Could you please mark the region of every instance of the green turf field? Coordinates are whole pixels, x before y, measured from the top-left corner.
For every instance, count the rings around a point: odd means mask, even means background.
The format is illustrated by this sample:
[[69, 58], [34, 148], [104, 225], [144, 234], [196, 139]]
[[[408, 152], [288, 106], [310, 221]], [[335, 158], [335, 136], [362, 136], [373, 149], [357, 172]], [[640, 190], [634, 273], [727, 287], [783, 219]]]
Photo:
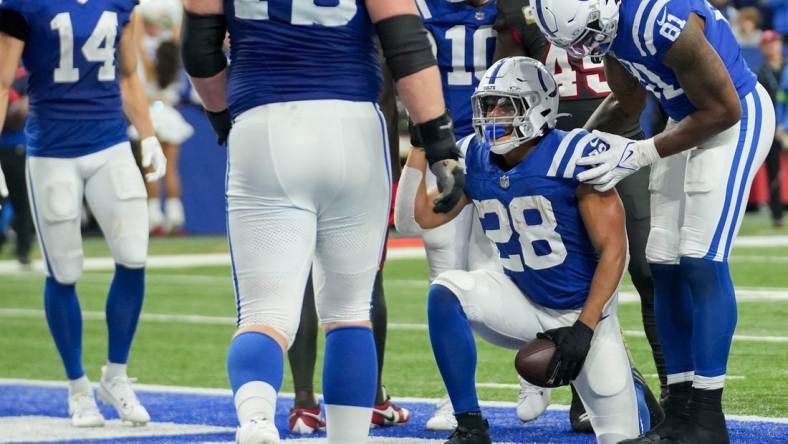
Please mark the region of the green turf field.
[[[149, 270], [145, 305], [130, 363], [130, 373], [142, 383], [226, 388], [225, 364], [226, 346], [232, 334], [235, 305], [229, 266]], [[788, 247], [737, 248], [731, 260], [735, 284], [742, 289], [766, 289], [785, 300], [740, 302], [737, 334], [751, 337], [735, 341], [728, 374], [732, 375], [725, 392], [728, 413], [780, 417], [788, 417], [788, 402], [785, 389], [788, 385], [788, 279]], [[385, 287], [390, 321], [384, 381], [393, 396], [440, 397], [443, 389], [432, 356], [425, 327], [426, 261], [421, 259], [388, 261], [385, 271]], [[39, 272], [0, 274], [0, 378], [62, 379], [63, 373], [41, 311], [43, 278]], [[84, 360], [89, 376], [95, 380], [106, 355], [106, 334], [102, 314], [105, 295], [112, 276], [111, 271], [86, 271], [78, 287], [84, 318]], [[512, 364], [514, 352], [479, 343], [478, 383], [517, 384]], [[172, 254], [222, 253], [226, 250], [224, 238], [216, 237], [152, 240], [150, 251], [153, 255]], [[655, 373], [645, 337], [627, 335], [627, 342], [640, 369], [648, 376]], [[620, 306], [621, 323], [625, 331], [641, 331], [639, 304], [630, 303]], [[513, 388], [480, 388], [480, 397], [486, 400], [515, 400], [517, 393]], [[749, 217], [743, 231], [752, 235], [779, 234], [766, 225], [762, 217]], [[108, 256], [108, 252], [101, 239], [87, 239], [86, 257]], [[556, 390], [554, 403], [568, 402], [568, 390]], [[291, 391], [290, 378], [288, 372], [283, 391]], [[656, 377], [650, 377], [651, 386], [656, 388]], [[633, 291], [627, 279], [623, 289]], [[319, 366], [316, 388], [320, 390]], [[204, 317], [188, 318], [183, 315], [199, 315]], [[11, 259], [6, 253], [0, 259]]]

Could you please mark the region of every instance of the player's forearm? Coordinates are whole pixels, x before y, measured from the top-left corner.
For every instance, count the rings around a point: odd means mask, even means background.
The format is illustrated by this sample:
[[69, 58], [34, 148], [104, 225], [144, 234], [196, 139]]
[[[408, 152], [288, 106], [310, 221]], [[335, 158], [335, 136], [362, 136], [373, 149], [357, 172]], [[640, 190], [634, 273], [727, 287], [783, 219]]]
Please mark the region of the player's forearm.
[[438, 118], [446, 112], [439, 72], [437, 66], [433, 66], [402, 78], [396, 84], [398, 93], [409, 113], [413, 122], [417, 124], [429, 121]]
[[654, 137], [654, 141], [657, 151], [662, 158], [696, 147], [717, 134], [724, 131], [739, 122], [741, 115], [740, 108], [728, 111], [721, 107], [717, 109], [705, 111], [698, 110], [684, 118], [672, 129], [661, 133]]
[[641, 131], [639, 119], [642, 107], [637, 104], [627, 107], [611, 92], [602, 102], [597, 108], [585, 124], [584, 128], [590, 131], [594, 130], [598, 130], [627, 137], [632, 137], [636, 135]]
[[423, 176], [417, 193], [415, 203], [415, 219], [420, 228], [425, 229], [429, 229], [436, 228], [449, 222], [455, 218], [470, 201], [464, 193], [455, 206], [449, 212], [443, 213], [435, 212], [433, 203], [439, 194], [438, 189], [431, 189], [428, 193]]
[[120, 82], [123, 100], [123, 109], [128, 119], [137, 130], [141, 140], [149, 137], [156, 136], [151, 119], [149, 109], [149, 104], [145, 93], [143, 85], [136, 72], [122, 78]]
[[591, 285], [588, 298], [583, 308], [579, 318], [582, 322], [591, 328], [595, 328], [601, 317], [605, 306], [617, 290], [626, 264], [626, 245], [621, 246], [611, 246], [605, 249], [601, 252], [600, 257]]
[[218, 74], [208, 78], [204, 78], [190, 77], [193, 85], [200, 97], [206, 110], [213, 112], [220, 112], [228, 109], [227, 94], [227, 70], [225, 69]]

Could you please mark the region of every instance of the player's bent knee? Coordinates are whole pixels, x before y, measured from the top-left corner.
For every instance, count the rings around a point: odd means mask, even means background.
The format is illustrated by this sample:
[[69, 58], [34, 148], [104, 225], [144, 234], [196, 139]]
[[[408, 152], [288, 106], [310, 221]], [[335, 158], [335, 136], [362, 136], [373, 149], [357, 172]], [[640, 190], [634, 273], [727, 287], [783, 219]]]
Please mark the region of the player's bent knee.
[[263, 334], [270, 337], [279, 344], [283, 351], [286, 352], [291, 344], [294, 338], [290, 338], [284, 333], [273, 327], [260, 324], [249, 324], [245, 325], [240, 325], [237, 330], [234, 336], [235, 337], [244, 333], [254, 332]]
[[595, 338], [597, 342], [589, 353], [582, 370], [585, 374], [588, 386], [594, 397], [610, 397], [615, 396], [624, 391], [628, 384], [632, 384], [631, 369], [622, 344], [617, 342], [614, 337], [608, 338]]

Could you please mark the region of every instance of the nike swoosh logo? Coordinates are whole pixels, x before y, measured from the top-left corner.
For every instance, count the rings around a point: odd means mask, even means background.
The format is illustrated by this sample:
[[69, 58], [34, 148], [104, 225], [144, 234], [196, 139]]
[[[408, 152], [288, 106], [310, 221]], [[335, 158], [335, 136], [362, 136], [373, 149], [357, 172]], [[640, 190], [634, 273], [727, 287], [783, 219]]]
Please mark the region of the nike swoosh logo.
[[627, 161], [633, 154], [634, 156], [634, 151], [629, 151], [629, 153], [628, 151], [623, 159], [622, 157], [621, 163], [623, 163]]
[[373, 411], [382, 417], [386, 420], [391, 422], [395, 422], [397, 418], [395, 414], [393, 413], [389, 414], [385, 414], [383, 411], [377, 410]]

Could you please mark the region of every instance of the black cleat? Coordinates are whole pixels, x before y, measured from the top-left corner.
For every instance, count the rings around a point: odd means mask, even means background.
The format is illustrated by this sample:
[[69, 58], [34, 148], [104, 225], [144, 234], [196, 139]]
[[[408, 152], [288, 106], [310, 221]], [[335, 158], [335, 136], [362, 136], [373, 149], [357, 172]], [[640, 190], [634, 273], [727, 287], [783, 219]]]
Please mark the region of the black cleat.
[[710, 390], [693, 389], [693, 394], [689, 406], [689, 419], [680, 430], [676, 440], [676, 444], [705, 444], [709, 443], [720, 444], [729, 444], [730, 440], [721, 406], [722, 389]]
[[480, 415], [476, 415], [469, 420], [465, 415], [457, 415], [458, 426], [445, 444], [491, 444], [492, 442], [489, 433], [489, 425], [487, 420], [482, 419]]
[[571, 428], [574, 432], [583, 433], [594, 433], [589, 417], [581, 400], [573, 385], [570, 385], [571, 388], [572, 398], [569, 411]]
[[686, 383], [673, 384], [674, 388], [673, 392], [667, 398], [664, 404], [664, 420], [660, 422], [649, 431], [637, 438], [620, 441], [619, 444], [674, 444], [689, 421], [689, 401], [691, 386], [691, 382], [684, 382]]

